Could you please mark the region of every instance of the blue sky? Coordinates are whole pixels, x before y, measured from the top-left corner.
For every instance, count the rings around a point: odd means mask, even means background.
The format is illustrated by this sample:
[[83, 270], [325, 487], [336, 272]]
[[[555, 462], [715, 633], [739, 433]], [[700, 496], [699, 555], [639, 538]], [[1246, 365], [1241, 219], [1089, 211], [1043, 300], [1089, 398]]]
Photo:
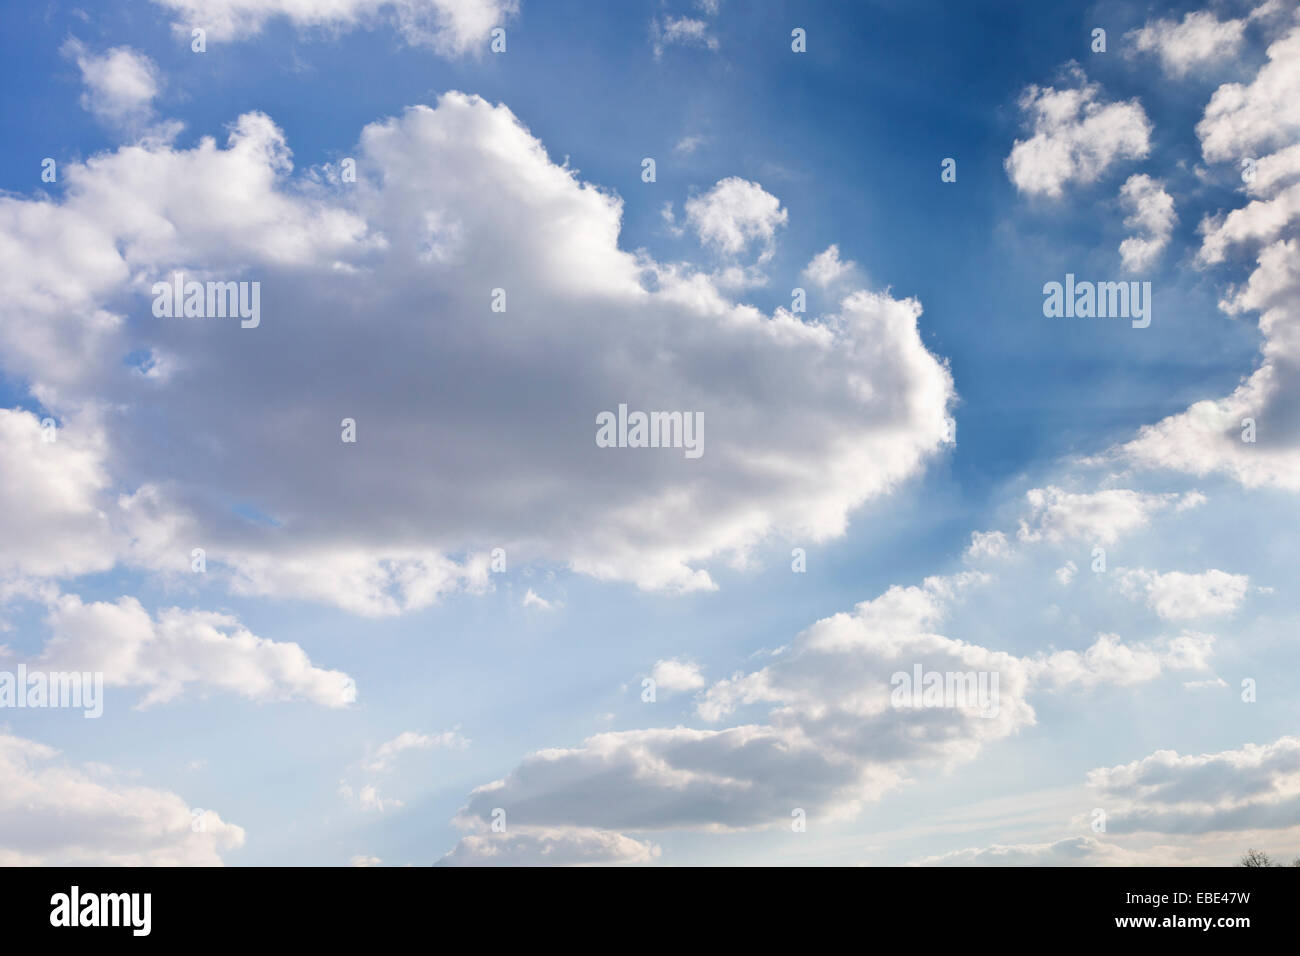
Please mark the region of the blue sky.
[[[289, 15], [273, 0], [151, 0], [98, 9], [55, 3], [5, 11], [0, 158], [0, 423], [5, 524], [0, 524], [0, 666], [103, 672], [104, 716], [86, 721], [78, 709], [0, 710], [0, 761], [38, 797], [0, 805], [0, 862], [302, 864], [550, 863], [1231, 863], [1249, 845], [1300, 853], [1294, 576], [1299, 454], [1295, 352], [1300, 33], [1294, 3], [1059, 4], [574, 2], [483, 0], [339, 4], [350, 16]], [[1001, 673], [1001, 717], [885, 707], [891, 673], [913, 665]], [[671, 449], [594, 448], [592, 417], [618, 404], [702, 411], [707, 449], [697, 465]], [[263, 324], [155, 317], [149, 287], [178, 268], [205, 280], [261, 282]], [[1065, 277], [1152, 283], [1152, 323], [1044, 317], [1043, 285]], [[338, 441], [341, 417], [359, 422], [355, 446]], [[510, 295], [506, 314], [487, 308], [496, 286]], [[191, 574], [191, 548], [204, 547], [209, 570]], [[206, 25], [206, 51], [191, 51], [191, 26]], [[1259, 423], [1257, 442], [1239, 440], [1246, 414]], [[790, 314], [793, 287], [806, 291], [808, 312]], [[506, 52], [490, 52], [492, 26], [505, 28]]]

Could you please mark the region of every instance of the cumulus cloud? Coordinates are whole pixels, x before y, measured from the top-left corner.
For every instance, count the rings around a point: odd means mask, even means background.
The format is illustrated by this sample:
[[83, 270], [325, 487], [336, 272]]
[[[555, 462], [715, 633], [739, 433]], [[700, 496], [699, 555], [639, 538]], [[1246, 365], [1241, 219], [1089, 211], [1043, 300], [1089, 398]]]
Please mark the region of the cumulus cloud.
[[[1147, 525], [1155, 515], [1168, 511], [1181, 512], [1203, 505], [1207, 499], [1198, 492], [1155, 494], [1120, 488], [1107, 488], [1090, 492], [1072, 492], [1055, 485], [1030, 490], [1025, 494], [1026, 509], [1019, 518], [1016, 539], [1020, 545], [1057, 544], [1076, 541], [1108, 545]], [[995, 530], [984, 532], [973, 532], [963, 558], [969, 562], [1006, 558], [1016, 553], [1018, 549], [1003, 531]], [[1062, 584], [1069, 584], [1078, 568], [1073, 561], [1069, 561], [1055, 573]]]
[[[715, 683], [699, 706], [700, 717], [712, 723], [756, 702], [771, 707], [767, 721], [744, 722], [719, 730], [679, 727], [603, 733], [576, 748], [544, 750], [531, 755], [506, 777], [475, 790], [459, 818], [463, 826], [481, 827], [494, 807], [505, 807], [512, 820], [529, 826], [592, 827], [604, 830], [737, 829], [788, 823], [791, 807], [805, 807], [810, 817], [852, 815], [860, 805], [901, 784], [914, 764], [970, 758], [984, 740], [1002, 737], [1033, 721], [1033, 712], [1023, 700], [1024, 670], [1016, 659], [927, 633], [926, 625], [942, 615], [941, 584], [931, 588], [895, 588], [856, 611], [820, 621], [799, 637], [790, 652], [759, 670]], [[1000, 708], [995, 718], [953, 708], [927, 710], [892, 707], [890, 675], [919, 661], [936, 670], [1002, 669]]]
[[485, 553], [476, 553], [460, 563], [429, 549], [335, 545], [311, 547], [288, 542], [274, 553], [236, 545], [215, 551], [227, 565], [230, 590], [239, 595], [299, 598], [334, 604], [353, 613], [373, 617], [389, 616], [429, 606], [455, 590], [478, 594], [487, 589], [488, 560]]
[[0, 579], [25, 576], [54, 577], [104, 571], [114, 563], [113, 528], [103, 502], [111, 484], [102, 459], [102, 437], [94, 429], [61, 426], [51, 418], [45, 423], [34, 414], [20, 410], [0, 409]]
[[1197, 574], [1178, 572], [1161, 573], [1142, 569], [1122, 570], [1118, 577], [1121, 589], [1128, 595], [1135, 598], [1144, 597], [1148, 606], [1163, 620], [1189, 620], [1201, 617], [1229, 615], [1237, 610], [1246, 595], [1249, 585], [1249, 576], [1231, 574], [1215, 569]]
[[139, 705], [145, 707], [177, 699], [187, 688], [217, 689], [258, 701], [301, 699], [327, 707], [344, 707], [356, 700], [355, 684], [345, 673], [316, 668], [299, 645], [260, 638], [241, 626], [236, 618], [228, 614], [167, 608], [152, 617], [135, 597], [124, 597], [115, 603], [101, 602], [85, 603], [74, 595], [61, 595], [51, 607], [47, 622], [52, 633], [36, 662], [47, 670], [102, 672], [107, 686], [141, 687], [146, 692]]
[[1187, 632], [1175, 638], [1160, 638], [1153, 641], [1125, 644], [1117, 634], [1103, 634], [1082, 653], [1071, 650], [1059, 651], [1040, 655], [1028, 663], [1031, 674], [1037, 679], [1056, 687], [1078, 686], [1087, 689], [1103, 684], [1125, 686], [1148, 682], [1171, 670], [1206, 670], [1216, 640], [1213, 635]]
[[198, 830], [190, 804], [171, 791], [124, 783], [116, 772], [97, 765], [81, 767], [61, 759], [54, 747], [0, 732], [0, 834], [0, 859], [7, 865], [34, 866], [193, 866], [222, 865], [221, 853], [244, 845], [244, 831], [212, 810], [204, 810]]
[[851, 276], [856, 268], [856, 263], [839, 259], [839, 248], [837, 244], [832, 244], [812, 259], [802, 272], [803, 276], [814, 284], [823, 288], [827, 288]]
[[767, 192], [757, 183], [730, 176], [718, 182], [707, 192], [689, 199], [685, 204], [686, 221], [696, 232], [701, 242], [732, 256], [743, 254], [755, 241], [761, 244], [760, 259], [770, 258], [777, 228], [786, 225], [789, 213], [781, 207], [779, 199]]
[[1246, 23], [1244, 19], [1219, 20], [1214, 13], [1207, 11], [1194, 11], [1186, 14], [1181, 22], [1170, 19], [1149, 20], [1142, 28], [1130, 32], [1126, 36], [1137, 52], [1155, 52], [1165, 73], [1176, 78], [1185, 77], [1191, 70], [1225, 62], [1236, 56], [1242, 45]]
[[[681, 726], [601, 733], [572, 748], [552, 748], [532, 753], [505, 777], [474, 789], [456, 821], [478, 835], [486, 828], [495, 809], [505, 809], [513, 826], [592, 829], [615, 832], [678, 829], [731, 830], [788, 825], [792, 808], [803, 808], [810, 818], [845, 819], [924, 769], [937, 770], [974, 758], [985, 743], [1012, 735], [1036, 720], [1027, 696], [1031, 691], [1150, 680], [1169, 669], [1200, 668], [1213, 638], [1190, 637], [1129, 646], [1106, 634], [1084, 654], [1059, 652], [1023, 658], [942, 636], [933, 629], [965, 592], [988, 582], [987, 576], [969, 572], [947, 578], [930, 578], [920, 587], [894, 587], [853, 612], [822, 619], [798, 636], [789, 652], [758, 669], [715, 682], [697, 704], [697, 714], [707, 725], [732, 720], [720, 730]], [[893, 700], [897, 673], [911, 674], [918, 665], [926, 672], [998, 675], [995, 706], [904, 707]]]
[[332, 0], [328, 3], [302, 2], [298, 0], [153, 0], [174, 14], [174, 28], [188, 36], [193, 27], [204, 27], [211, 39], [228, 40], [258, 34], [272, 19], [285, 18], [297, 28], [341, 32], [385, 22], [395, 26], [408, 44], [426, 46], [444, 55], [460, 55], [484, 50], [492, 28], [502, 25], [518, 11], [518, 0]]
[[1008, 556], [1012, 552], [1012, 548], [1004, 532], [996, 530], [987, 532], [972, 532], [971, 542], [965, 553], [966, 559], [977, 560], [985, 558], [1000, 558]]
[[1300, 84], [1300, 26], [1268, 46], [1267, 61], [1250, 83], [1226, 83], [1215, 90], [1196, 129], [1205, 159], [1210, 162], [1234, 162], [1259, 150], [1294, 144], [1296, 130], [1300, 128], [1300, 105], [1295, 92]]
[[[488, 550], [504, 546], [516, 564], [550, 561], [596, 577], [674, 591], [714, 587], [704, 563], [741, 557], [774, 533], [823, 540], [843, 533], [853, 509], [915, 475], [942, 446], [952, 376], [920, 341], [920, 303], [866, 290], [845, 295], [837, 313], [811, 321], [730, 302], [707, 274], [687, 263], [665, 264], [618, 248], [621, 201], [555, 164], [509, 109], [453, 92], [438, 102], [365, 127], [357, 149], [358, 183], [344, 184], [330, 167], [295, 176], [285, 135], [263, 114], [245, 114], [234, 123], [225, 149], [205, 138], [190, 150], [152, 141], [65, 166], [63, 200], [0, 199], [0, 363], [62, 421], [85, 422], [84, 436], [39, 452], [63, 457], [81, 477], [57, 502], [43, 486], [36, 502], [69, 509], [68, 530], [18, 524], [23, 536], [0, 544], [34, 559], [15, 574], [101, 569], [115, 560], [179, 573], [197, 542], [205, 548], [211, 576], [240, 594], [324, 600], [358, 613], [382, 616], [429, 605], [448, 591], [486, 588]], [[687, 205], [701, 237], [725, 252], [770, 243], [787, 212], [757, 184], [731, 178]], [[220, 319], [158, 319], [151, 314], [151, 286], [180, 270], [191, 278], [261, 282], [261, 324], [254, 330]], [[606, 449], [594, 444], [596, 415], [619, 406], [701, 412], [707, 425], [705, 454], [694, 461], [671, 449]], [[35, 489], [52, 468], [4, 448], [0, 464]], [[40, 435], [28, 413], [7, 412], [0, 422], [32, 450]], [[168, 370], [148, 375], [124, 359], [144, 353]], [[103, 552], [75, 541], [83, 527], [111, 543]], [[357, 422], [357, 443], [339, 441], [344, 416]], [[507, 291], [507, 312], [490, 312], [493, 288]]]
[[1019, 523], [1018, 538], [1023, 542], [1078, 540], [1111, 545], [1123, 535], [1146, 525], [1154, 514], [1171, 508], [1179, 511], [1202, 505], [1206, 499], [1197, 492], [1161, 494], [1149, 494], [1127, 489], [1108, 489], [1085, 493], [1073, 493], [1056, 486], [1027, 491], [1026, 498], [1031, 510]]
[[1286, 736], [1266, 745], [1247, 744], [1240, 749], [1200, 755], [1183, 755], [1171, 750], [1161, 750], [1139, 760], [1119, 766], [1095, 769], [1088, 774], [1088, 785], [1107, 801], [1107, 829], [1115, 833], [1151, 832], [1170, 834], [1194, 834], [1251, 829], [1282, 829], [1300, 825], [1300, 738]]
[[687, 692], [697, 690], [708, 684], [697, 663], [689, 660], [670, 659], [657, 661], [651, 675], [655, 683], [656, 689], [668, 693]]
[[1123, 225], [1141, 231], [1139, 235], [1124, 238], [1119, 248], [1124, 268], [1131, 272], [1142, 271], [1152, 266], [1168, 244], [1177, 218], [1172, 197], [1165, 189], [1163, 183], [1145, 174], [1135, 174], [1122, 185], [1120, 192], [1121, 206], [1128, 212]]
[[[1300, 335], [1296, 331], [1300, 310], [1300, 245], [1293, 234], [1300, 212], [1300, 153], [1295, 144], [1300, 132], [1300, 27], [1295, 27], [1268, 48], [1268, 61], [1249, 84], [1229, 83], [1216, 89], [1197, 128], [1207, 162], [1228, 162], [1243, 173], [1249, 202], [1224, 216], [1209, 217], [1202, 223], [1203, 241], [1197, 260], [1208, 267], [1224, 261], [1231, 249], [1256, 246], [1255, 268], [1244, 284], [1231, 288], [1219, 305], [1229, 316], [1257, 313], [1263, 340], [1261, 363], [1228, 397], [1199, 400], [1185, 411], [1146, 427], [1118, 450], [1121, 457], [1142, 466], [1172, 469], [1199, 475], [1223, 472], [1247, 487], [1272, 486], [1300, 492], [1300, 370]], [[1261, 157], [1257, 151], [1277, 147], [1277, 151]]]
[[86, 90], [81, 99], [82, 106], [101, 120], [112, 125], [136, 126], [153, 115], [153, 101], [160, 92], [161, 79], [159, 70], [150, 58], [128, 47], [114, 47], [101, 54], [93, 54], [79, 40], [71, 39], [64, 44], [62, 52], [78, 64]]
[[1026, 140], [1017, 139], [1003, 164], [1012, 182], [1023, 193], [1059, 198], [1067, 185], [1074, 183], [1088, 184], [1097, 181], [1116, 161], [1145, 158], [1150, 149], [1151, 124], [1139, 101], [1104, 102], [1099, 84], [1088, 82], [1082, 70], [1075, 65], [1065, 77], [1071, 85], [1063, 88], [1030, 86], [1023, 93], [1018, 104], [1032, 136]]

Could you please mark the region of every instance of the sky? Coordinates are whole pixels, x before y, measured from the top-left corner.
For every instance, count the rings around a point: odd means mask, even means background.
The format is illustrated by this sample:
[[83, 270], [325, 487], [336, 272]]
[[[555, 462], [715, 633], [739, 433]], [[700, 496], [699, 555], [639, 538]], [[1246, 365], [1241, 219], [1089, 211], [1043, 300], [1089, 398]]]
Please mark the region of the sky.
[[[1206, 4], [464, 0], [125, 0], [117, 5], [9, 4], [0, 18], [0, 705], [0, 863], [12, 865], [1230, 865], [1250, 846], [1287, 860], [1300, 854], [1300, 602], [1292, 589], [1300, 547], [1300, 15], [1293, 0], [1223, 0]], [[682, 426], [651, 448], [615, 426], [622, 414], [679, 413]], [[31, 707], [30, 680], [83, 674], [90, 699]]]

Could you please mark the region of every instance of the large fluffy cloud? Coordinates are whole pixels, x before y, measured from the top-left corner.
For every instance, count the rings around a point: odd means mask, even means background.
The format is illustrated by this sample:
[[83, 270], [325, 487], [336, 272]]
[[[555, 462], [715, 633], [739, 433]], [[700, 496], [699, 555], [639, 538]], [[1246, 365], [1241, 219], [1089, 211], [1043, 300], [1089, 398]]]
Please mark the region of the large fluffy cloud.
[[1109, 833], [1151, 832], [1184, 834], [1253, 829], [1285, 829], [1300, 826], [1300, 739], [1287, 736], [1265, 745], [1248, 744], [1239, 749], [1199, 755], [1183, 755], [1165, 749], [1128, 764], [1091, 771], [1087, 782], [1103, 799]]
[[197, 817], [188, 803], [172, 792], [121, 782], [120, 775], [102, 766], [78, 767], [60, 759], [57, 750], [37, 742], [0, 733], [0, 830], [0, 865], [48, 865], [107, 866], [134, 865], [221, 865], [220, 852], [240, 847], [244, 840], [244, 831], [209, 809]]
[[[239, 593], [305, 596], [375, 615], [426, 605], [450, 589], [485, 586], [488, 550], [503, 546], [513, 562], [548, 561], [651, 588], [712, 587], [704, 561], [739, 557], [771, 533], [817, 540], [842, 533], [854, 508], [914, 474], [943, 443], [952, 378], [919, 339], [919, 303], [865, 290], [846, 294], [835, 313], [807, 323], [782, 310], [771, 316], [725, 298], [705, 273], [684, 263], [662, 263], [618, 248], [621, 202], [556, 164], [508, 109], [456, 92], [362, 131], [355, 183], [334, 167], [294, 178], [288, 145], [269, 117], [248, 113], [234, 125], [226, 149], [207, 138], [188, 151], [154, 141], [67, 166], [62, 200], [0, 198], [0, 341], [5, 371], [24, 380], [60, 421], [91, 422], [105, 438], [86, 461], [88, 499], [73, 503], [82, 523], [131, 504], [136, 529], [117, 550], [139, 564], [181, 570], [196, 546]], [[151, 289], [176, 269], [192, 278], [261, 282], [261, 325], [247, 330], [236, 320], [156, 318]], [[633, 410], [700, 412], [705, 422], [703, 457], [690, 460], [677, 448], [601, 448], [595, 444], [596, 416], [623, 403]], [[722, 244], [766, 242], [784, 210], [706, 201], [730, 193], [726, 182], [701, 198], [698, 221], [706, 236]], [[131, 493], [113, 500], [93, 494], [101, 473]], [[357, 422], [357, 443], [340, 441], [343, 418]], [[57, 554], [35, 570], [59, 570]], [[499, 288], [506, 311], [491, 308]]]
[[1294, 143], [1295, 130], [1300, 127], [1300, 105], [1295, 94], [1297, 84], [1300, 80], [1300, 29], [1293, 28], [1269, 47], [1267, 53], [1268, 61], [1250, 83], [1227, 83], [1216, 89], [1197, 128], [1206, 160], [1213, 162], [1233, 162], [1252, 155], [1256, 151]]
[[[731, 720], [721, 729], [679, 726], [602, 733], [576, 747], [547, 749], [529, 755], [505, 777], [475, 789], [458, 818], [476, 849], [505, 836], [488, 830], [495, 813], [503, 810], [511, 825], [582, 831], [730, 830], [788, 825], [796, 809], [816, 821], [848, 817], [922, 770], [934, 770], [974, 758], [985, 743], [1007, 737], [1036, 720], [1027, 696], [1034, 690], [1145, 682], [1170, 669], [1203, 670], [1213, 638], [1197, 635], [1130, 646], [1106, 634], [1082, 654], [1066, 650], [1023, 658], [943, 636], [933, 629], [966, 590], [988, 582], [987, 575], [967, 571], [953, 578], [931, 578], [922, 587], [897, 587], [847, 613], [823, 619], [798, 636], [788, 653], [761, 669], [714, 682], [697, 700], [697, 715], [706, 725]], [[913, 675], [919, 666], [923, 673], [985, 675], [992, 693], [986, 701], [953, 698], [932, 706], [895, 698], [896, 674]]]
[[1230, 316], [1257, 313], [1264, 340], [1262, 362], [1229, 397], [1201, 400], [1186, 410], [1145, 428], [1121, 450], [1125, 457], [1142, 465], [1175, 469], [1196, 474], [1226, 473], [1248, 487], [1271, 486], [1300, 491], [1300, 293], [1300, 241], [1295, 237], [1300, 215], [1300, 154], [1295, 142], [1300, 133], [1300, 27], [1295, 27], [1268, 48], [1268, 61], [1249, 84], [1227, 83], [1215, 91], [1197, 128], [1206, 160], [1240, 169], [1250, 201], [1226, 215], [1208, 218], [1202, 225], [1204, 237], [1198, 260], [1208, 267], [1225, 261], [1231, 251], [1256, 248], [1255, 268], [1245, 283], [1231, 289], [1219, 305]]
[[302, 699], [328, 707], [344, 707], [356, 699], [355, 685], [345, 673], [316, 668], [298, 644], [272, 641], [252, 634], [228, 614], [168, 608], [151, 617], [136, 598], [124, 597], [115, 603], [99, 602], [88, 604], [72, 595], [59, 597], [50, 610], [49, 623], [52, 634], [36, 664], [49, 671], [103, 672], [106, 685], [144, 688], [141, 707], [172, 700], [191, 687], [222, 690], [260, 701]]

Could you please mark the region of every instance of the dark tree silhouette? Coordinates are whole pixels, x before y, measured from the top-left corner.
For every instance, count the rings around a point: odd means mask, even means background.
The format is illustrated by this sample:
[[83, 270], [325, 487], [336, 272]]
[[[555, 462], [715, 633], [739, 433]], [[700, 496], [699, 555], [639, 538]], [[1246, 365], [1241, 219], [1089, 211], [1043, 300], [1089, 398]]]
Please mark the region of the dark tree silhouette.
[[1274, 862], [1265, 851], [1249, 848], [1240, 859], [1238, 865], [1244, 867], [1300, 867], [1300, 857], [1296, 857], [1290, 864], [1284, 864], [1280, 862]]

